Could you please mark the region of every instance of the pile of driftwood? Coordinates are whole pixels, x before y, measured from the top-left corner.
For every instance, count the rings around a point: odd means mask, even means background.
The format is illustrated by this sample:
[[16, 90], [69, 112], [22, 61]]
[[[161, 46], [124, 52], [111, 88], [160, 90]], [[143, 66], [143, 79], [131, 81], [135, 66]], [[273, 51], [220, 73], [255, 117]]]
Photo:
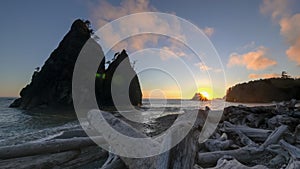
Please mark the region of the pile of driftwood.
[[[145, 158], [130, 158], [117, 156], [104, 150], [99, 147], [87, 136], [83, 130], [68, 131], [59, 136], [49, 140], [4, 147], [0, 147], [0, 168], [91, 168], [114, 169], [146, 169], [150, 168], [155, 169], [183, 169], [216, 168], [220, 169], [239, 168], [251, 168], [255, 169], [266, 168], [284, 168], [293, 169], [300, 168], [300, 108], [295, 106], [297, 102], [292, 101], [287, 103], [281, 103], [273, 106], [261, 107], [257, 107], [233, 106], [225, 108], [221, 121], [211, 137], [203, 142], [199, 142], [200, 133], [205, 121], [215, 120], [207, 118], [209, 113], [217, 113], [208, 109], [204, 110], [199, 110], [196, 122], [185, 138], [178, 144], [170, 150], [162, 154], [156, 156]], [[106, 121], [116, 130], [129, 136], [144, 137], [148, 135], [155, 135], [165, 130], [173, 123], [173, 129], [171, 131], [178, 135], [178, 129], [186, 124], [174, 122], [174, 121], [182, 115], [171, 115], [159, 118], [152, 124], [137, 124], [131, 123], [127, 120], [119, 118], [108, 112], [103, 112], [102, 114]], [[91, 130], [98, 125], [99, 113], [95, 112], [90, 112], [88, 118]], [[106, 141], [103, 136], [95, 131], [95, 135], [93, 139], [105, 144]], [[143, 132], [143, 128], [150, 128], [157, 129], [152, 133], [147, 133]], [[169, 142], [164, 141], [160, 144], [165, 144]], [[154, 146], [160, 146], [159, 142]]]
[[232, 106], [224, 109], [223, 117], [217, 129], [210, 139], [206, 140], [200, 147], [197, 158], [198, 168], [204, 167], [227, 168], [281, 168], [293, 169], [300, 168], [300, 111], [299, 107], [295, 107], [297, 101], [293, 100], [288, 102], [279, 103], [273, 106], [248, 107], [242, 106]]

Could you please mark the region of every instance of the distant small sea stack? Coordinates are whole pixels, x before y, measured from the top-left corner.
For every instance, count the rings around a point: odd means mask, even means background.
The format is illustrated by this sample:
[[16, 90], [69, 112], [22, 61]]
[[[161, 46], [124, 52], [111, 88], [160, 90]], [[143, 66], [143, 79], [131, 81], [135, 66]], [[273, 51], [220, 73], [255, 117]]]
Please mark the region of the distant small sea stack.
[[195, 94], [192, 99], [193, 100], [204, 101], [208, 101], [209, 99], [201, 93], [199, 92], [195, 93]]

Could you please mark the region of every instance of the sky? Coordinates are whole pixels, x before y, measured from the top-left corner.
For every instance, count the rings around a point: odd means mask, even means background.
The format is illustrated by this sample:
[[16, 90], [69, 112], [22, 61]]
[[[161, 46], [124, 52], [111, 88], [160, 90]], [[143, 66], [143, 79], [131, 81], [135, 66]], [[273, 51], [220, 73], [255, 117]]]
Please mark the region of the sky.
[[[173, 0], [113, 0], [109, 1], [99, 0], [82, 1], [78, 0], [26, 1], [9, 0], [0, 2], [0, 18], [2, 22], [0, 30], [0, 97], [18, 97], [21, 89], [29, 83], [33, 72], [36, 67], [41, 67], [68, 31], [73, 21], [78, 18], [90, 20], [95, 30], [108, 23], [123, 16], [138, 12], [159, 12], [171, 14], [184, 19], [199, 28], [209, 38], [204, 42], [211, 43], [216, 50], [220, 58], [220, 64], [215, 60], [197, 61], [192, 52], [166, 37], [146, 36], [140, 36], [125, 40], [116, 50], [127, 47], [131, 61], [136, 61], [135, 69], [142, 72], [139, 74], [142, 85], [144, 96], [149, 97], [160, 97], [164, 95], [169, 98], [176, 98], [180, 97], [187, 98], [192, 97], [193, 93], [205, 91], [215, 98], [224, 96], [226, 88], [239, 83], [262, 78], [279, 77], [284, 70], [293, 77], [300, 77], [300, 3], [296, 0], [226, 0], [222, 1], [214, 0], [189, 0], [185, 1]], [[176, 75], [170, 77], [168, 72], [156, 71], [140, 71], [150, 62], [154, 65], [169, 65], [166, 69]], [[154, 18], [138, 18], [138, 21], [143, 20], [147, 26], [159, 27], [157, 21], [149, 22]], [[115, 36], [110, 31], [103, 35], [103, 39], [113, 40]], [[179, 70], [177, 66], [181, 61], [185, 62], [188, 66]], [[134, 28], [134, 24], [121, 26], [130, 29]], [[187, 75], [190, 70], [195, 74], [193, 78]], [[173, 30], [170, 24], [163, 31]], [[175, 28], [184, 29], [182, 25], [175, 25]], [[149, 48], [159, 48], [163, 50], [146, 50]], [[113, 50], [106, 57], [112, 56]], [[195, 44], [201, 48], [202, 44]], [[194, 80], [196, 85], [192, 84]]]

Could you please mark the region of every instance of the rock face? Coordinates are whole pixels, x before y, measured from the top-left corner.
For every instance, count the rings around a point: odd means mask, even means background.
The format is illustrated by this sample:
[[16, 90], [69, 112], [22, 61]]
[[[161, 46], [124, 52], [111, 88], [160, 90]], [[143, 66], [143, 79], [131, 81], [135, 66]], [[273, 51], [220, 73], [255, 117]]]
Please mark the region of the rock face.
[[269, 79], [266, 79], [253, 81], [246, 83], [236, 85], [228, 89], [226, 96], [226, 101], [235, 102], [264, 102], [281, 101], [285, 101], [293, 99], [295, 99], [299, 100], [300, 98], [300, 79], [284, 78], [273, 78]]
[[[97, 72], [96, 85], [96, 96], [99, 107], [110, 106], [114, 106], [115, 101], [114, 101], [112, 95], [112, 90], [117, 94], [113, 96], [119, 100], [118, 104], [122, 106], [126, 106], [127, 97], [129, 96], [129, 99], [132, 105], [137, 106], [142, 104], [142, 94], [138, 78], [135, 72], [131, 66], [128, 56], [125, 50], [120, 53], [115, 53], [115, 59], [109, 65], [107, 69], [105, 69], [105, 58], [103, 59]], [[126, 84], [129, 84], [129, 91], [126, 85]], [[112, 80], [114, 76], [115, 80]]]
[[[31, 83], [21, 90], [20, 94], [21, 98], [15, 100], [9, 107], [16, 107], [27, 110], [42, 109], [65, 110], [65, 109], [73, 111], [72, 90], [72, 80], [74, 65], [81, 50], [84, 45], [91, 36], [91, 30], [89, 30], [87, 22], [78, 19], [73, 23], [69, 32], [65, 36], [58, 46], [51, 54], [43, 66], [40, 71], [36, 70], [32, 77]], [[97, 98], [100, 98], [102, 106], [109, 105], [113, 105], [109, 96], [110, 90], [110, 81], [105, 80], [105, 86], [96, 86], [96, 91], [102, 91], [100, 92], [96, 92]], [[135, 93], [131, 94], [133, 99], [132, 103], [135, 105], [141, 104], [142, 96], [137, 76], [133, 81], [134, 88], [130, 91], [135, 91]], [[110, 76], [116, 68], [115, 66], [118, 66], [117, 62], [110, 65], [106, 71], [104, 65], [105, 59], [100, 65], [99, 70], [106, 72]], [[121, 58], [127, 56], [126, 52], [122, 52], [122, 56]], [[121, 62], [123, 60], [119, 59], [115, 61]], [[132, 73], [136, 74], [132, 69]]]

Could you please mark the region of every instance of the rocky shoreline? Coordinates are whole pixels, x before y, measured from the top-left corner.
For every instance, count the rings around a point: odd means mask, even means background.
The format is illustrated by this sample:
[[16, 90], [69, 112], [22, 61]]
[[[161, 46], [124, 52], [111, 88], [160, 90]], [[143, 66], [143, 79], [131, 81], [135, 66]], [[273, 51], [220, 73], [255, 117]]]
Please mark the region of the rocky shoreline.
[[[212, 136], [204, 142], [198, 143], [200, 130], [204, 124], [205, 120], [209, 121], [212, 119], [206, 119], [208, 113], [212, 113], [209, 109], [203, 110], [199, 110], [197, 120], [194, 126], [188, 135], [176, 146], [162, 156], [156, 156], [143, 159], [133, 159], [121, 157], [111, 154], [100, 148], [87, 136], [83, 130], [69, 131], [64, 133], [60, 136], [41, 142], [36, 142], [4, 147], [0, 147], [0, 168], [78, 168], [96, 166], [108, 169], [129, 168], [174, 168], [178, 167], [198, 169], [203, 168], [217, 168], [221, 169], [238, 168], [283, 168], [292, 169], [300, 167], [300, 107], [294, 101], [268, 106], [247, 107], [243, 106], [231, 106], [224, 109], [223, 116], [217, 128]], [[171, 126], [178, 115], [170, 115], [159, 118], [148, 124], [137, 124], [113, 115], [110, 113], [105, 113], [107, 121], [114, 127], [121, 128], [122, 132], [130, 135], [133, 133], [140, 135], [151, 136], [156, 135], [164, 131]], [[95, 134], [94, 139], [106, 142], [101, 135]], [[92, 130], [93, 122], [90, 118], [90, 129]], [[145, 129], [151, 129], [149, 133]]]

